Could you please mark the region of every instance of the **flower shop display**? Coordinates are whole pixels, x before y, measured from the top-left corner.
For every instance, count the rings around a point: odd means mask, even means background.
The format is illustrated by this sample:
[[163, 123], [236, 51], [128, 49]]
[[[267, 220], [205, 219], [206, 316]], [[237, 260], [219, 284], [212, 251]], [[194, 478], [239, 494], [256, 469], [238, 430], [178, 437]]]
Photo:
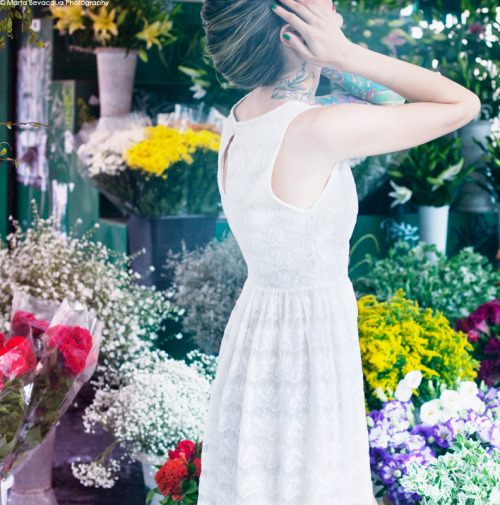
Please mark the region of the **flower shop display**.
[[471, 314], [465, 319], [458, 320], [455, 326], [457, 330], [465, 333], [473, 347], [473, 357], [480, 362], [480, 366], [477, 379], [479, 381], [483, 380], [489, 386], [497, 386], [500, 382], [500, 299], [496, 299], [489, 302], [482, 304]]
[[[384, 402], [381, 408], [370, 412], [367, 417], [369, 436], [371, 466], [374, 483], [383, 487], [391, 501], [398, 505], [410, 505], [420, 503], [471, 503], [478, 502], [444, 501], [420, 501], [432, 487], [436, 491], [439, 487], [448, 488], [453, 497], [463, 490], [451, 481], [467, 481], [471, 476], [468, 470], [460, 477], [452, 472], [437, 486], [434, 477], [437, 466], [450, 463], [455, 456], [459, 469], [468, 461], [470, 471], [482, 458], [488, 467], [498, 457], [500, 418], [500, 391], [495, 388], [489, 388], [483, 382], [479, 388], [475, 382], [456, 380], [449, 387], [437, 379], [422, 381], [423, 373], [417, 369], [409, 372], [398, 384], [395, 391], [387, 390], [388, 395], [394, 398], [389, 400], [381, 389], [379, 393]], [[466, 446], [469, 457], [455, 451]], [[428, 476], [427, 486], [423, 486], [423, 473]], [[416, 466], [422, 469], [415, 473]], [[485, 501], [481, 503], [497, 503]]]
[[[118, 444], [125, 449], [130, 458], [138, 460], [147, 465], [164, 463], [169, 451], [174, 449], [179, 440], [202, 438], [205, 416], [207, 411], [213, 376], [200, 371], [199, 355], [192, 355], [191, 359], [199, 365], [187, 364], [181, 360], [174, 360], [162, 351], [145, 351], [129, 362], [124, 364], [120, 370], [120, 382], [114, 386], [104, 385], [97, 389], [93, 404], [85, 411], [84, 424], [89, 433], [98, 425], [115, 436], [115, 443], [93, 463], [72, 464], [73, 473], [83, 484], [101, 487], [113, 487], [120, 461], [113, 459], [112, 451]], [[209, 358], [202, 367], [212, 368]]]
[[[495, 447], [489, 456], [479, 441], [468, 439], [463, 433], [458, 433], [454, 445], [455, 451], [438, 457], [436, 461], [431, 461], [429, 466], [410, 465], [407, 475], [401, 479], [401, 483], [406, 490], [420, 495], [422, 499], [419, 503], [426, 505], [438, 503], [443, 505], [484, 503], [493, 504], [500, 503], [500, 451]], [[473, 423], [466, 423], [464, 433], [474, 432], [475, 428]]]
[[147, 51], [155, 44], [160, 55], [163, 48], [177, 39], [174, 33], [172, 18], [178, 10], [167, 7], [162, 0], [132, 0], [125, 3], [115, 0], [110, 0], [106, 5], [85, 7], [75, 4], [50, 6], [51, 14], [57, 21], [54, 27], [63, 33], [68, 33], [76, 46], [93, 48], [97, 56], [98, 77], [101, 117], [112, 117], [126, 115], [130, 110], [137, 55], [144, 61], [148, 62]]
[[78, 149], [78, 155], [83, 162], [82, 175], [121, 209], [126, 213], [142, 216], [155, 217], [167, 215], [198, 214], [219, 214], [219, 198], [216, 181], [217, 159], [220, 137], [213, 125], [191, 124], [150, 126], [147, 118], [132, 116], [127, 120], [122, 120], [108, 129], [96, 128], [88, 135], [88, 139]]
[[163, 505], [173, 505], [178, 502], [185, 504], [196, 504], [198, 500], [198, 491], [199, 479], [201, 472], [201, 460], [202, 442], [187, 440], [181, 440], [173, 451], [169, 451], [169, 458], [158, 470], [154, 476], [154, 480], [157, 486], [148, 492], [147, 503], [154, 504], [154, 499], [159, 495], [165, 497], [157, 502]]
[[[372, 293], [380, 302], [390, 299], [400, 288], [404, 290], [409, 298], [418, 302], [421, 307], [439, 310], [454, 325], [458, 319], [466, 317], [474, 311], [478, 305], [500, 297], [499, 287], [495, 285], [500, 281], [500, 275], [486, 258], [469, 247], [462, 249], [457, 255], [448, 258], [433, 247], [422, 243], [415, 247], [405, 242], [400, 242], [388, 252], [388, 257], [381, 259], [368, 254], [365, 260], [368, 272], [365, 276], [353, 281], [358, 298]], [[430, 260], [431, 253], [435, 255], [435, 261]]]
[[18, 223], [14, 222], [15, 231], [8, 238], [6, 243], [0, 243], [0, 280], [5, 288], [0, 291], [0, 330], [8, 331], [13, 292], [17, 290], [48, 301], [77, 300], [95, 312], [104, 325], [99, 370], [106, 374], [106, 381], [111, 381], [119, 366], [144, 349], [153, 346], [166, 319], [170, 318], [177, 319], [178, 310], [167, 299], [165, 293], [137, 284], [138, 275], [130, 270], [130, 258], [110, 250], [101, 244], [91, 240], [94, 229], [80, 236], [76, 227], [68, 236], [57, 230], [55, 218], [40, 219], [35, 207], [32, 226], [23, 231]]
[[449, 206], [454, 201], [460, 185], [475, 167], [464, 167], [464, 159], [461, 154], [461, 138], [450, 139], [442, 137], [428, 143], [412, 148], [397, 166], [391, 168], [387, 171], [391, 178], [390, 183], [394, 190], [390, 195], [394, 198], [393, 206], [411, 201], [418, 206], [420, 234], [420, 239], [426, 243], [435, 244], [440, 251], [445, 252], [446, 244]]
[[406, 373], [417, 369], [421, 371], [425, 379], [422, 389], [427, 394], [427, 379], [437, 378], [444, 384], [451, 386], [457, 378], [468, 380], [475, 379], [479, 365], [471, 356], [472, 346], [464, 334], [453, 330], [446, 319], [440, 312], [429, 309], [420, 309], [417, 303], [407, 298], [402, 290], [398, 290], [392, 298], [385, 302], [378, 302], [373, 295], [364, 296], [358, 302], [358, 317], [359, 339], [363, 367], [365, 400], [368, 411], [379, 408], [382, 403], [377, 392], [384, 391], [389, 388], [393, 391]]
[[247, 275], [247, 267], [238, 245], [233, 235], [229, 232], [222, 240], [215, 238], [204, 247], [193, 251], [184, 250], [180, 253], [170, 255], [167, 259], [165, 267], [173, 272], [173, 283], [169, 290], [169, 296], [173, 303], [185, 311], [181, 319], [182, 323], [182, 331], [192, 336], [194, 342], [202, 351], [208, 354], [218, 354], [224, 330], [232, 310], [240, 293]]

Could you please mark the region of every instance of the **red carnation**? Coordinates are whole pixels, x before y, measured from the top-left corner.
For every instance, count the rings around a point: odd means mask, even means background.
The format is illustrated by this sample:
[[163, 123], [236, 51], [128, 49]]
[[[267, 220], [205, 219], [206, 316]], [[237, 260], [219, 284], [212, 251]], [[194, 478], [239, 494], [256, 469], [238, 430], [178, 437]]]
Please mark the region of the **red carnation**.
[[195, 464], [196, 468], [196, 470], [194, 474], [195, 476], [199, 477], [201, 473], [201, 458], [196, 458], [193, 463]]
[[[188, 470], [185, 464], [179, 459], [173, 459], [166, 462], [155, 475], [155, 481], [162, 495], [166, 496], [171, 495], [174, 500], [179, 496], [183, 496], [179, 486], [183, 480], [188, 474]], [[176, 498], [173, 497], [177, 494]]]
[[11, 332], [14, 334], [23, 336], [28, 337], [34, 317], [31, 313], [23, 311], [16, 311], [12, 317], [11, 328]]
[[191, 461], [196, 454], [196, 444], [189, 440], [184, 440], [179, 443], [174, 451], [168, 451], [169, 458], [172, 460], [180, 457], [180, 453], [183, 452], [187, 460]]

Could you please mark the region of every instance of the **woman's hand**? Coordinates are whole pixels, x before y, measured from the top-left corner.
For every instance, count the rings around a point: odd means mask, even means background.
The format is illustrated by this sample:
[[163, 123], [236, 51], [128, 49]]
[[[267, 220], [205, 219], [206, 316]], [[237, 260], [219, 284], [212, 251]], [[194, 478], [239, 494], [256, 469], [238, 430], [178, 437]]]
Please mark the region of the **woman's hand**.
[[291, 10], [286, 9], [279, 5], [273, 8], [273, 11], [296, 30], [300, 36], [291, 32], [287, 32], [289, 42], [291, 47], [306, 60], [321, 67], [333, 67], [341, 71], [344, 63], [348, 60], [350, 48], [353, 44], [346, 38], [341, 29], [343, 18], [332, 5], [331, 0], [280, 0], [282, 4]]

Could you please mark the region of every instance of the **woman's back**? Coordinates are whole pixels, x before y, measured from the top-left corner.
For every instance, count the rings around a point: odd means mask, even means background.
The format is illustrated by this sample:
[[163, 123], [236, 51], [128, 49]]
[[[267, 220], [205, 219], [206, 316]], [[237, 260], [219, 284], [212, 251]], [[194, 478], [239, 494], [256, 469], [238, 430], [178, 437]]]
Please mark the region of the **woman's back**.
[[278, 288], [297, 287], [307, 287], [335, 282], [338, 278], [347, 279], [349, 241], [355, 223], [357, 211], [357, 197], [353, 178], [348, 164], [344, 161], [334, 166], [324, 188], [311, 207], [307, 209], [290, 204], [277, 197], [273, 191], [272, 178], [276, 160], [289, 126], [303, 111], [310, 109], [310, 105], [296, 101], [289, 101], [262, 115], [246, 121], [237, 121], [234, 114], [235, 106], [226, 121], [222, 137], [219, 159], [219, 186], [224, 211], [231, 229], [237, 240], [248, 265], [249, 277], [258, 285]]

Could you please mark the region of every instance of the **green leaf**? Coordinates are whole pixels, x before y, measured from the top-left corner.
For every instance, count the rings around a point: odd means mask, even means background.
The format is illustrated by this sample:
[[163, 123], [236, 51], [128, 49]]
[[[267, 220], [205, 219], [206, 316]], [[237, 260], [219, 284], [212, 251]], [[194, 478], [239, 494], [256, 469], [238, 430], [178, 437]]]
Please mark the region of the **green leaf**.
[[143, 49], [139, 49], [138, 51], [138, 55], [141, 59], [143, 61], [146, 63], [148, 62], [148, 57], [146, 51]]
[[5, 156], [7, 153], [7, 148], [3, 148], [0, 152], [0, 156]]
[[155, 489], [151, 489], [148, 493], [146, 499], [146, 503], [147, 503], [151, 502], [156, 493], [156, 487]]

